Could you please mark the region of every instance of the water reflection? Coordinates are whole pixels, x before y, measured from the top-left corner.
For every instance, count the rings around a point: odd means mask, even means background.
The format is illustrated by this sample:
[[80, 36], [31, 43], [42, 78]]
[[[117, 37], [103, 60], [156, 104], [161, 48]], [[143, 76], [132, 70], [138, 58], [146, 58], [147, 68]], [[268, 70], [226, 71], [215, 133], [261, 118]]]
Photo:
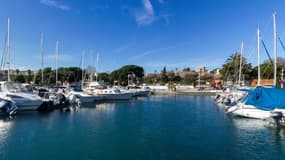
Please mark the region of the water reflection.
[[102, 111], [110, 113], [115, 111], [115, 107], [117, 105], [114, 103], [99, 103], [101, 104], [97, 104], [96, 107], [96, 111]]
[[[210, 97], [188, 96], [174, 96], [158, 97], [140, 98], [129, 101], [103, 102], [97, 103], [90, 107], [83, 106], [69, 112], [61, 112], [57, 110], [49, 113], [43, 114], [36, 112], [28, 112], [18, 115], [11, 121], [4, 120], [0, 121], [0, 159], [8, 159], [2, 156], [9, 156], [9, 159], [56, 159], [212, 159], [213, 156], [217, 159], [265, 159], [276, 159], [285, 155], [285, 131], [279, 131], [275, 129], [268, 129], [266, 121], [239, 118], [228, 116], [217, 108]], [[45, 156], [49, 153], [49, 157]]]
[[232, 122], [236, 128], [246, 130], [253, 130], [251, 131], [265, 129], [267, 124], [268, 124], [268, 122], [263, 120], [253, 119], [242, 118], [236, 117], [231, 117]]
[[10, 131], [12, 127], [14, 124], [13, 119], [7, 118], [4, 118], [0, 119], [0, 150], [4, 149], [2, 148], [5, 147], [6, 143], [6, 140], [10, 133]]

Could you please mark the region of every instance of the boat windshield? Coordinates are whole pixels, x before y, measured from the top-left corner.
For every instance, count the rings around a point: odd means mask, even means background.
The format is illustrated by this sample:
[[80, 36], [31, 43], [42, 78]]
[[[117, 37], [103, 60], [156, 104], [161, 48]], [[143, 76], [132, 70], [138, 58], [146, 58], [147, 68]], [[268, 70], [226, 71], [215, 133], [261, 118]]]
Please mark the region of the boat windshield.
[[8, 82], [4, 83], [3, 89], [11, 92], [18, 92], [23, 91], [22, 86], [21, 88], [21, 84], [12, 82]]

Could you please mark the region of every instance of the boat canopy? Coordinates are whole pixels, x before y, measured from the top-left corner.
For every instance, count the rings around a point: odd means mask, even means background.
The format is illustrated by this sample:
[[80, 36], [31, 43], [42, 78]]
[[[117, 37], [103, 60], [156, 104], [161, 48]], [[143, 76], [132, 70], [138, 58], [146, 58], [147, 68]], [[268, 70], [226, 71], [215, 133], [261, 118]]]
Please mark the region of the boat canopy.
[[245, 102], [246, 105], [252, 105], [260, 109], [267, 110], [272, 110], [276, 108], [280, 108], [285, 109], [285, 89], [275, 88], [276, 87], [268, 88], [261, 87], [257, 87], [253, 90], [249, 90], [247, 99]]

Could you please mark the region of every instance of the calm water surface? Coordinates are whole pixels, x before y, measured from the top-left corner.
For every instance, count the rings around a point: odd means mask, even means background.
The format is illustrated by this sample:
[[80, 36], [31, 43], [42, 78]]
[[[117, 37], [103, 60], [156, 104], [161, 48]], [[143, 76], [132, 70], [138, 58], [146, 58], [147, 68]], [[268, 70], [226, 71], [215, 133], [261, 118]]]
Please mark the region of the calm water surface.
[[114, 102], [97, 104], [92, 107], [78, 109], [72, 112], [65, 112], [55, 111], [47, 114], [33, 113], [26, 113], [18, 115], [13, 119], [9, 120], [5, 119], [0, 119], [0, 159], [25, 159], [29, 160], [60, 159], [119, 159], [123, 160], [132, 159], [167, 159], [171, 160], [178, 159], [229, 159], [238, 160], [242, 159], [271, 160], [285, 160], [285, 130], [277, 131], [271, 128], [265, 127], [266, 122], [256, 120], [252, 120], [233, 118], [225, 114], [223, 110], [217, 107], [213, 102], [212, 97], [195, 96], [191, 97], [187, 96], [154, 96], [154, 97], [134, 99], [128, 102]]

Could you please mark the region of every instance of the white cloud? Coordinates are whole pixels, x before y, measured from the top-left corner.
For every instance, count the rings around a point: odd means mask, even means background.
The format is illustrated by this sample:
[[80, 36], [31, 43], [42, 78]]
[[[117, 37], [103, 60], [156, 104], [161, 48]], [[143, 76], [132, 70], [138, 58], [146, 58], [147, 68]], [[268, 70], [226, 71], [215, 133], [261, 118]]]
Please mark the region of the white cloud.
[[149, 50], [142, 53], [129, 58], [128, 60], [130, 61], [135, 60], [137, 60], [145, 56], [151, 55], [152, 54], [159, 53], [163, 51], [173, 49], [184, 46], [189, 44], [191, 42], [182, 42], [184, 43], [176, 44], [171, 46], [159, 48]]
[[[150, 0], [141, 0], [142, 4], [143, 4], [143, 8], [139, 9], [136, 9], [134, 13], [135, 19], [138, 25], [141, 26], [145, 26], [150, 25], [155, 21], [160, 20], [158, 19], [163, 19], [168, 25], [169, 21], [169, 14], [167, 13], [160, 13], [156, 14], [153, 6]], [[161, 6], [166, 3], [166, 0], [158, 0], [159, 4], [161, 4]], [[129, 8], [125, 6], [124, 9], [128, 9]]]
[[128, 60], [137, 60], [143, 57], [151, 54], [158, 53], [165, 50], [176, 48], [176, 46], [169, 46], [171, 47], [167, 47], [155, 49], [149, 50], [135, 56], [129, 58]]
[[65, 11], [67, 11], [71, 10], [71, 7], [67, 5], [58, 3], [57, 1], [53, 0], [41, 0], [40, 3], [47, 6], [52, 7]]
[[147, 25], [152, 24], [152, 23], [156, 18], [153, 7], [150, 1], [151, 0], [142, 0], [143, 8], [136, 11], [135, 14], [136, 21], [138, 24], [139, 25]]

